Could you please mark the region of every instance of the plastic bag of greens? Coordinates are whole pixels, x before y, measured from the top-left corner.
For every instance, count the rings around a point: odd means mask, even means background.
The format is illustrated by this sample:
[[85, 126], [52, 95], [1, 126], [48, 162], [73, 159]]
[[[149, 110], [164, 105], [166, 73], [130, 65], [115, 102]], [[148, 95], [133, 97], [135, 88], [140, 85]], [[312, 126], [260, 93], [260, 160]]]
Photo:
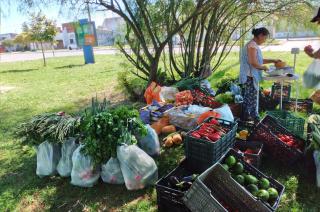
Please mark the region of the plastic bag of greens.
[[146, 136], [142, 138], [138, 138], [138, 144], [141, 149], [145, 151], [148, 155], [153, 156], [158, 156], [160, 153], [160, 145], [158, 135], [154, 129], [149, 125], [146, 125], [147, 130], [148, 132]]
[[74, 138], [70, 138], [62, 144], [61, 153], [61, 157], [57, 167], [57, 170], [60, 176], [64, 177], [68, 177], [71, 175], [72, 165], [72, 157], [73, 153], [79, 145], [76, 143], [76, 139]]
[[123, 146], [118, 146], [117, 151], [117, 156], [120, 163], [121, 170], [125, 181], [126, 188], [129, 190], [133, 190], [142, 189], [149, 185], [154, 185], [158, 178], [158, 170], [154, 160], [147, 154], [136, 145], [121, 145]]
[[96, 184], [100, 176], [100, 167], [98, 166], [95, 167], [93, 161], [90, 157], [83, 154], [81, 152], [82, 145], [80, 145], [74, 152], [72, 156], [72, 165], [73, 163], [71, 174], [71, 184], [82, 187], [91, 187], [95, 184]]
[[315, 163], [316, 165], [316, 171], [317, 187], [319, 187], [320, 189], [320, 151], [315, 150], [313, 154]]
[[112, 184], [123, 184], [124, 182], [124, 180], [120, 166], [120, 164], [117, 158], [113, 158], [113, 157], [109, 159], [107, 163], [102, 165], [101, 170], [101, 177], [104, 182]]
[[48, 176], [56, 174], [56, 170], [61, 154], [60, 145], [58, 144], [51, 143], [47, 141], [46, 141], [42, 143], [37, 147], [37, 163], [36, 174], [40, 177]]

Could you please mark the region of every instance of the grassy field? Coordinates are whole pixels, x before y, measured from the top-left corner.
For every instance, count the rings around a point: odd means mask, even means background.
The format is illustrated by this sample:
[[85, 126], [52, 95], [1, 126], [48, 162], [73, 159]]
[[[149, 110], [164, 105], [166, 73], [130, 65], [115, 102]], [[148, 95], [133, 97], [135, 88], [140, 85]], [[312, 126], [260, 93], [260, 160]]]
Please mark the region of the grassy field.
[[[120, 56], [104, 56], [98, 55], [96, 59], [96, 65], [83, 65], [83, 57], [54, 58], [48, 59], [48, 66], [43, 69], [41, 60], [37, 61], [9, 63], [1, 63], [0, 70], [0, 86], [9, 86], [14, 88], [6, 93], [0, 95], [0, 211], [41, 211], [45, 210], [60, 211], [74, 210], [93, 211], [101, 210], [112, 211], [156, 211], [156, 193], [154, 187], [139, 191], [127, 191], [125, 187], [104, 184], [100, 182], [95, 187], [86, 189], [72, 186], [69, 178], [54, 177], [40, 178], [35, 175], [36, 160], [35, 156], [36, 152], [33, 147], [21, 145], [12, 135], [15, 126], [36, 114], [62, 110], [70, 113], [79, 111], [89, 104], [91, 97], [96, 95], [105, 96], [109, 99], [115, 101], [123, 101], [123, 96], [115, 89], [117, 72], [122, 70], [120, 64], [124, 59]], [[275, 161], [264, 160], [262, 170], [276, 178], [286, 186], [286, 192], [282, 200], [279, 210], [284, 211], [320, 210], [319, 202], [320, 198], [320, 191], [316, 189], [314, 182], [310, 182], [300, 167], [294, 167], [287, 169], [277, 165]], [[159, 166], [159, 175], [162, 176], [176, 166], [183, 155], [183, 147], [167, 150], [156, 160]], [[237, 54], [231, 54], [221, 67], [221, 71], [214, 73], [210, 80], [213, 85], [220, 78], [226, 75], [235, 76], [239, 70]], [[301, 73], [306, 69], [311, 60], [304, 55], [300, 55], [296, 69]], [[293, 57], [288, 53], [275, 53], [265, 52], [265, 57], [275, 57], [291, 62]], [[300, 83], [300, 97], [308, 97], [312, 91], [303, 89]], [[263, 87], [268, 87], [271, 83], [264, 83]]]

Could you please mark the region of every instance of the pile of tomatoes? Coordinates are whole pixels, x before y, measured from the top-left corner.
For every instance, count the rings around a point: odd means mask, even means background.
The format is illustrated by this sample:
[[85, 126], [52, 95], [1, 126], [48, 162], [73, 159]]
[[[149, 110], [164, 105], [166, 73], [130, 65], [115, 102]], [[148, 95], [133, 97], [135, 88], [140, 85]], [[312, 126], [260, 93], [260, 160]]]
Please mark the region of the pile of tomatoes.
[[202, 124], [199, 129], [196, 130], [191, 133], [191, 136], [198, 139], [204, 139], [214, 143], [218, 141], [225, 133], [229, 130], [223, 127], [222, 127], [218, 121], [219, 120], [213, 119], [210, 122]]
[[293, 136], [291, 136], [283, 134], [278, 134], [277, 137], [284, 143], [291, 147], [293, 147], [301, 150], [301, 146], [296, 140]]
[[212, 108], [214, 109], [222, 106], [222, 104], [216, 101], [215, 98], [209, 95], [207, 95], [199, 90], [198, 91], [197, 89], [192, 91], [192, 95], [194, 99], [194, 102], [203, 106]]

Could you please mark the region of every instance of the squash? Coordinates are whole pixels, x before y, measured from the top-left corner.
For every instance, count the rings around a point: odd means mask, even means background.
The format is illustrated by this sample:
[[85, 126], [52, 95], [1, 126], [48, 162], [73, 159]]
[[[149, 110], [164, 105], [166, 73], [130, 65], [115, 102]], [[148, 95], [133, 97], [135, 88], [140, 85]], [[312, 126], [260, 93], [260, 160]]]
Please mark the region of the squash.
[[173, 138], [172, 137], [168, 137], [165, 141], [164, 145], [165, 147], [169, 147], [173, 146]]
[[162, 125], [158, 122], [156, 122], [152, 124], [151, 127], [155, 130], [158, 135], [160, 135], [160, 134], [162, 130]]
[[284, 61], [275, 63], [275, 67], [278, 69], [285, 68], [287, 66], [286, 62], [282, 62]]
[[182, 138], [180, 134], [177, 134], [173, 135], [173, 136], [172, 140], [174, 144], [181, 144], [182, 142]]
[[163, 134], [169, 134], [175, 132], [176, 132], [176, 127], [173, 125], [169, 125], [164, 127], [163, 127], [161, 131]]

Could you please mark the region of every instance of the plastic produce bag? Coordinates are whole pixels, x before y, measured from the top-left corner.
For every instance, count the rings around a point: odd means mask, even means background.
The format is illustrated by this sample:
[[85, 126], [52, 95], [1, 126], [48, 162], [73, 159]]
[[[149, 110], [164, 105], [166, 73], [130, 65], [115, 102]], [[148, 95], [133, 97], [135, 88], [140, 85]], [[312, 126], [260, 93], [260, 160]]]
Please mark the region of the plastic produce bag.
[[62, 144], [61, 153], [61, 157], [58, 164], [57, 169], [58, 172], [60, 176], [64, 177], [68, 177], [71, 175], [72, 167], [72, 157], [73, 153], [79, 145], [79, 144], [76, 143], [76, 139], [74, 138], [70, 138]]
[[221, 107], [213, 110], [214, 111], [220, 114], [221, 115], [221, 119], [232, 122], [234, 122], [234, 117], [232, 112], [229, 106], [227, 105], [225, 105]]
[[211, 88], [211, 86], [210, 82], [206, 79], [204, 81], [203, 79], [200, 83], [201, 88], [202, 88], [208, 92], [209, 92], [210, 95], [215, 96], [216, 92]]
[[320, 88], [320, 71], [319, 73], [320, 67], [320, 61], [319, 59], [315, 59], [304, 74], [303, 77], [303, 82], [305, 87], [308, 88]]
[[314, 151], [313, 155], [316, 167], [316, 175], [317, 183], [317, 187], [320, 188], [320, 151]]
[[178, 94], [179, 90], [175, 87], [161, 87], [160, 96], [160, 100], [163, 102], [173, 103], [175, 100], [175, 96], [177, 92]]
[[153, 82], [152, 82], [146, 90], [144, 94], [145, 99], [147, 104], [151, 104], [153, 101], [154, 100], [158, 101], [159, 103], [160, 101], [160, 94], [161, 88], [157, 83]]
[[71, 184], [82, 187], [91, 187], [95, 184], [96, 184], [100, 176], [100, 167], [94, 167], [94, 164], [91, 158], [91, 157], [85, 155], [81, 153], [81, 148], [84, 146], [80, 145], [74, 152], [72, 158], [72, 162], [73, 164], [71, 174]]
[[117, 158], [110, 158], [106, 164], [102, 165], [101, 170], [101, 177], [103, 181], [104, 182], [112, 184], [124, 184], [124, 180], [120, 166], [120, 164]]
[[170, 110], [167, 113], [169, 117], [170, 124], [181, 128], [186, 130], [190, 130], [195, 127], [197, 126], [197, 120], [199, 116], [205, 112], [212, 110], [209, 108], [195, 105], [191, 105], [188, 107], [177, 107]]
[[148, 185], [152, 185], [155, 184], [158, 178], [158, 170], [155, 161], [146, 153], [137, 146], [135, 145], [121, 145], [123, 146], [118, 146], [117, 151], [117, 156], [120, 163], [121, 170], [125, 181], [126, 188], [129, 190], [135, 190], [142, 189]]
[[53, 175], [57, 173], [56, 171], [57, 165], [60, 159], [61, 155], [60, 145], [58, 144], [51, 143], [47, 141], [45, 141], [39, 145], [37, 149], [37, 163], [36, 174], [40, 177], [48, 176]]
[[160, 153], [160, 145], [158, 135], [154, 129], [149, 125], [146, 125], [148, 132], [146, 136], [142, 138], [138, 138], [138, 144], [141, 149], [145, 151], [148, 155], [153, 156], [158, 156]]

